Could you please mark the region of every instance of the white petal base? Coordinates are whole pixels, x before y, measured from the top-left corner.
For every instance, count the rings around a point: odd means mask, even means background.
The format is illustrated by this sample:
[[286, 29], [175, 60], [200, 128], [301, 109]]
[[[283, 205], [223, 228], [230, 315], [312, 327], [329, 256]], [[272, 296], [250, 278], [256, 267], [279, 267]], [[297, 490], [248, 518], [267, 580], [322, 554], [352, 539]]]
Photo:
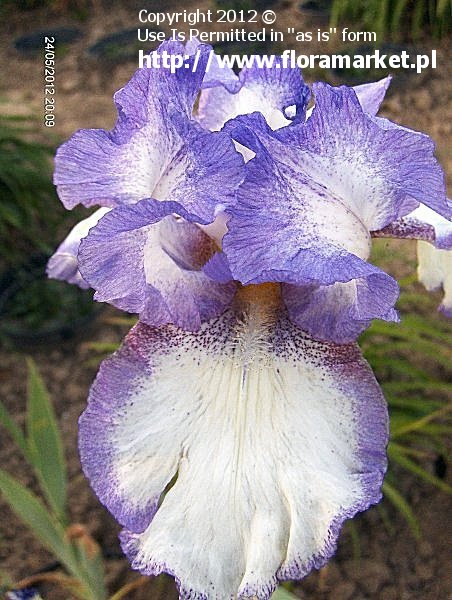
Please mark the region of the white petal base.
[[[84, 468], [100, 498], [129, 529], [122, 534], [124, 548], [135, 568], [149, 575], [168, 571], [178, 579], [182, 599], [269, 598], [279, 579], [303, 577], [313, 566], [322, 566], [335, 550], [336, 540], [342, 521], [378, 501], [386, 461], [387, 421], [385, 403], [373, 375], [354, 344], [340, 346], [313, 341], [283, 316], [271, 317], [256, 305], [241, 319], [232, 311], [206, 325], [193, 335], [170, 327], [158, 329], [138, 325], [119, 354], [104, 365], [93, 390], [89, 407], [82, 418], [81, 449]], [[122, 399], [113, 398], [115, 386], [107, 382], [113, 378], [129, 378]], [[162, 500], [160, 494], [177, 473], [177, 479]], [[93, 458], [93, 435], [97, 445], [106, 449]], [[132, 372], [127, 364], [134, 361], [142, 365]], [[148, 521], [142, 517], [148, 509]], [[141, 515], [134, 523], [133, 514]]]

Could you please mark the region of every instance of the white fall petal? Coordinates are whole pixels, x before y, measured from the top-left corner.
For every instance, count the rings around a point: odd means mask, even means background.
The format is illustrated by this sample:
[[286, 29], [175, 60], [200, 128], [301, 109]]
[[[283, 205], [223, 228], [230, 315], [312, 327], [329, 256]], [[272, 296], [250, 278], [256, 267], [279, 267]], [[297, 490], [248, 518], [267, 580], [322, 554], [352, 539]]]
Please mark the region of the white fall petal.
[[84, 469], [99, 497], [125, 527], [121, 543], [134, 568], [146, 574], [170, 573], [175, 576], [182, 598], [193, 600], [219, 600], [254, 597], [267, 600], [280, 580], [301, 577], [324, 564], [333, 553], [342, 522], [380, 499], [380, 488], [386, 466], [387, 420], [386, 406], [379, 387], [355, 344], [335, 345], [315, 341], [291, 323], [270, 299], [270, 309], [251, 296], [248, 301], [206, 324], [196, 333], [188, 333], [171, 326], [156, 329], [140, 324], [131, 332], [121, 350], [103, 365], [91, 393], [89, 405], [81, 419], [80, 448]]
[[452, 250], [445, 250], [436, 248], [432, 245], [423, 241], [418, 241], [417, 245], [418, 267], [417, 271], [419, 280], [425, 287], [429, 291], [434, 291], [442, 288], [444, 291], [444, 297], [439, 309], [442, 312], [447, 316], [452, 317]]

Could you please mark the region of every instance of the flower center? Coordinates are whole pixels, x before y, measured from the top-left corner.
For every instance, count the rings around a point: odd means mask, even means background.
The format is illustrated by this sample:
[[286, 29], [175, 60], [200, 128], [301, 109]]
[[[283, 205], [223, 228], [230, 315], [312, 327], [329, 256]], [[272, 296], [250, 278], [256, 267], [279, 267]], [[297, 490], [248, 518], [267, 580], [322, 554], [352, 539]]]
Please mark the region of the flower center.
[[238, 287], [235, 300], [241, 310], [248, 312], [252, 309], [262, 313], [262, 316], [271, 316], [277, 313], [282, 304], [281, 293], [281, 287], [279, 283], [264, 283], [260, 284], [252, 284]]

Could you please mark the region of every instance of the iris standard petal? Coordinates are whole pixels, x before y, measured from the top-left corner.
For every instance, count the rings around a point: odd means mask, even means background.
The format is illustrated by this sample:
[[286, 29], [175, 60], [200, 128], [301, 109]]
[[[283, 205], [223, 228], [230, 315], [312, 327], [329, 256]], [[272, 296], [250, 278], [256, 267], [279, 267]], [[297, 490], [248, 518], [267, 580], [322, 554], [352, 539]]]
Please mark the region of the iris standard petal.
[[[190, 330], [198, 329], [201, 322], [221, 313], [229, 303], [234, 293], [235, 287], [233, 283], [223, 284], [212, 281], [201, 270], [202, 266], [216, 251], [213, 241], [191, 222], [203, 222], [200, 217], [187, 212], [175, 202], [160, 202], [150, 198], [129, 206], [123, 206], [112, 210], [90, 233], [80, 246], [79, 264], [83, 277], [96, 291], [95, 298], [100, 301], [106, 301], [123, 310], [139, 314], [142, 321], [154, 325], [172, 323]], [[176, 218], [172, 213], [177, 213], [181, 218]]]
[[89, 217], [81, 221], [74, 227], [49, 260], [46, 271], [48, 276], [53, 279], [64, 280], [71, 284], [75, 284], [86, 290], [89, 286], [80, 273], [78, 267], [78, 259], [77, 257], [81, 240], [88, 235], [90, 229], [96, 225], [100, 218], [101, 218], [111, 209], [103, 207], [97, 210]]
[[[256, 157], [247, 163], [245, 180], [237, 192], [237, 203], [228, 211], [231, 215], [223, 242], [223, 250], [228, 260], [233, 277], [244, 284], [279, 281], [298, 286], [309, 286], [306, 290], [300, 289], [301, 296], [298, 302], [294, 298], [295, 288], [290, 288], [290, 313], [293, 319], [314, 335], [340, 342], [349, 340], [352, 331], [361, 331], [372, 318], [396, 318], [396, 313], [392, 310], [398, 295], [398, 286], [394, 279], [366, 261], [370, 248], [370, 235], [360, 218], [329, 189], [297, 170], [298, 152], [275, 139], [273, 145], [267, 132], [262, 134], [263, 118], [254, 115], [254, 126], [240, 130], [240, 142], [248, 145], [257, 152]], [[334, 311], [329, 313], [331, 317], [320, 322], [318, 313], [323, 304], [303, 314], [297, 307], [307, 309], [307, 303], [319, 301], [319, 293], [325, 303], [327, 313], [336, 302]], [[325, 328], [332, 319], [338, 320], [327, 337]], [[328, 290], [311, 293], [318, 285], [329, 286]], [[343, 287], [338, 284], [356, 281]], [[253, 119], [246, 118], [247, 124]]]
[[[207, 132], [191, 119], [193, 103], [201, 87], [208, 51], [208, 47], [200, 46], [200, 56], [196, 70], [181, 68], [172, 73], [166, 68], [141, 68], [126, 86], [114, 96], [118, 111], [118, 121], [113, 131], [95, 130], [81, 130], [59, 148], [56, 158], [55, 180], [60, 198], [67, 208], [71, 208], [79, 203], [89, 206], [100, 204], [111, 207], [131, 203], [149, 197], [165, 200], [183, 201], [185, 207], [204, 215], [213, 212], [215, 203], [214, 197], [228, 198], [240, 181], [242, 159], [235, 150], [231, 141], [223, 134]], [[162, 45], [157, 52], [169, 51], [183, 52], [183, 46], [174, 42]], [[195, 57], [185, 58], [190, 68]]]
[[[390, 75], [378, 81], [363, 84], [352, 87], [364, 112], [370, 115], [375, 116], [378, 112], [381, 105], [384, 99], [392, 78]], [[314, 105], [307, 111], [306, 118], [310, 118], [314, 109]]]
[[320, 568], [334, 552], [342, 522], [378, 501], [386, 463], [387, 417], [384, 399], [372, 373], [356, 345], [334, 345], [313, 340], [272, 307], [272, 286], [261, 286], [260, 294], [248, 287], [238, 305], [192, 334], [170, 327], [156, 329], [139, 324], [128, 337], [121, 350], [103, 364], [90, 395], [89, 405], [80, 422], [80, 450], [84, 470], [100, 499], [126, 528], [122, 535], [123, 548], [135, 568], [146, 574], [172, 573], [180, 588], [181, 598], [219, 600], [250, 597], [268, 599], [279, 580], [301, 578], [314, 567]]
[[378, 113], [380, 107], [384, 99], [392, 78], [390, 75], [378, 81], [364, 84], [353, 87], [360, 104], [365, 112], [374, 116]]
[[[215, 53], [212, 47], [208, 45], [210, 56], [206, 69], [202, 84], [202, 89], [206, 89], [219, 86], [222, 86], [232, 93], [236, 92], [240, 89], [241, 85], [239, 77], [230, 66], [222, 60], [222, 57]], [[191, 37], [185, 45], [185, 49], [188, 54], [193, 55], [200, 52], [201, 48], [204, 44], [200, 43], [196, 37]]]
[[[257, 154], [246, 166], [246, 177], [237, 194], [237, 204], [229, 209], [231, 216], [223, 245], [234, 278], [246, 284], [267, 281], [280, 281], [298, 286], [335, 286], [319, 292], [323, 297], [328, 291], [328, 305], [340, 297], [345, 301], [334, 311], [335, 325], [328, 339], [341, 342], [340, 330], [349, 336], [353, 330], [361, 331], [371, 318], [398, 319], [393, 307], [398, 295], [396, 281], [365, 261], [369, 258], [372, 231], [380, 229], [404, 214], [413, 203], [430, 198], [447, 206], [442, 172], [433, 156], [433, 146], [426, 136], [400, 129], [382, 127], [363, 111], [353, 90], [317, 84], [315, 110], [307, 122], [272, 131], [259, 114], [237, 117], [225, 127], [234, 139]], [[302, 297], [296, 303], [291, 292], [292, 316], [314, 335], [325, 337], [325, 325], [294, 312], [294, 306], [306, 306], [306, 298], [312, 299], [313, 295], [301, 290]], [[378, 301], [369, 301], [373, 294], [378, 295]], [[312, 317], [319, 311], [313, 307]]]
[[[372, 117], [364, 112], [353, 89], [345, 87], [334, 88], [326, 84], [318, 83], [314, 85], [316, 103], [312, 116], [306, 123], [278, 130], [274, 135], [285, 144], [298, 149], [298, 169], [310, 179], [326, 187], [360, 218], [369, 231], [378, 230], [411, 211], [420, 202], [443, 214], [449, 214], [445, 192], [444, 174], [434, 155], [434, 142], [427, 136], [392, 123], [390, 128], [387, 120]], [[416, 205], [410, 207], [409, 200]]]
[[309, 88], [305, 84], [298, 68], [285, 67], [281, 57], [275, 57], [274, 64], [270, 67], [259, 67], [255, 66], [243, 68], [239, 76], [239, 90], [232, 94], [226, 87], [219, 86], [202, 91], [199, 102], [198, 117], [202, 125], [211, 131], [220, 130], [227, 121], [238, 115], [246, 114], [258, 111], [263, 114], [271, 128], [276, 129], [284, 126], [295, 120], [300, 120], [304, 118], [307, 104], [310, 96]]

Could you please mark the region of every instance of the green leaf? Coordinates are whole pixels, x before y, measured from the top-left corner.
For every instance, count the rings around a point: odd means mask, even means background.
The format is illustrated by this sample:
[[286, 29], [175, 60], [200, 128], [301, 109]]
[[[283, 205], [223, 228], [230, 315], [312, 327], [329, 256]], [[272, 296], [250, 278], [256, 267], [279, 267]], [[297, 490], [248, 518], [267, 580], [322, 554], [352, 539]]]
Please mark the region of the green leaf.
[[[401, 23], [402, 17], [405, 11], [408, 0], [398, 0], [395, 4], [392, 14], [391, 25], [391, 32], [393, 35], [398, 33], [401, 28]], [[406, 285], [405, 281], [402, 285]]]
[[434, 456], [430, 450], [430, 452], [407, 446], [402, 445], [396, 442], [390, 441], [388, 447], [388, 454], [391, 455], [393, 451], [397, 452], [422, 459], [433, 459]]
[[438, 423], [430, 423], [423, 426], [421, 430], [419, 430], [420, 433], [428, 435], [435, 437], [439, 437], [443, 435], [450, 435], [452, 432], [452, 425], [448, 424]]
[[431, 474], [416, 463], [405, 455], [402, 454], [392, 449], [391, 456], [392, 460], [398, 463], [402, 467], [416, 475], [427, 482], [437, 487], [443, 491], [448, 493], [452, 493], [452, 487], [437, 477]]
[[78, 563], [83, 574], [83, 579], [86, 583], [93, 600], [104, 600], [107, 596], [104, 580], [104, 567], [102, 555], [99, 547], [89, 535], [74, 540], [74, 545]]
[[52, 406], [45, 387], [34, 363], [28, 359], [29, 379], [27, 422], [28, 446], [33, 459], [33, 465], [46, 498], [58, 518], [64, 523], [66, 522], [66, 488], [67, 484], [66, 471], [62, 441]]
[[32, 458], [30, 454], [28, 444], [23, 432], [20, 427], [16, 424], [10, 415], [6, 408], [0, 400], [0, 421], [6, 429], [22, 452], [26, 459], [32, 464]]
[[288, 591], [282, 587], [278, 587], [275, 591], [271, 597], [271, 600], [297, 600], [297, 596], [296, 596]]
[[70, 548], [65, 539], [65, 531], [62, 525], [55, 519], [49, 513], [43, 504], [33, 493], [7, 473], [0, 469], [0, 491], [6, 501], [19, 518], [28, 526], [42, 543], [48, 549], [63, 563], [68, 566], [73, 564]]
[[[80, 583], [72, 591], [74, 595], [83, 600], [104, 600], [105, 592], [101, 592], [102, 583], [93, 581], [93, 575], [96, 570], [102, 577], [102, 572], [97, 563], [90, 565], [87, 571], [86, 561], [80, 560], [79, 551], [76, 545], [69, 542], [64, 527], [48, 510], [38, 497], [7, 473], [0, 469], [0, 492], [13, 511], [30, 529], [41, 542], [66, 568]], [[98, 556], [96, 560], [100, 560]]]
[[418, 0], [414, 4], [412, 15], [411, 26], [411, 34], [414, 39], [418, 39], [422, 32], [425, 13], [425, 1]]
[[433, 420], [444, 416], [452, 410], [452, 404], [443, 407], [431, 413], [420, 418], [409, 422], [405, 424], [398, 427], [394, 427], [391, 432], [391, 438], [394, 439], [402, 435], [416, 431], [422, 429]]
[[419, 540], [421, 536], [421, 533], [418, 521], [408, 503], [398, 490], [389, 484], [387, 480], [383, 483], [382, 490], [384, 495], [399, 511], [406, 520], [414, 536]]

